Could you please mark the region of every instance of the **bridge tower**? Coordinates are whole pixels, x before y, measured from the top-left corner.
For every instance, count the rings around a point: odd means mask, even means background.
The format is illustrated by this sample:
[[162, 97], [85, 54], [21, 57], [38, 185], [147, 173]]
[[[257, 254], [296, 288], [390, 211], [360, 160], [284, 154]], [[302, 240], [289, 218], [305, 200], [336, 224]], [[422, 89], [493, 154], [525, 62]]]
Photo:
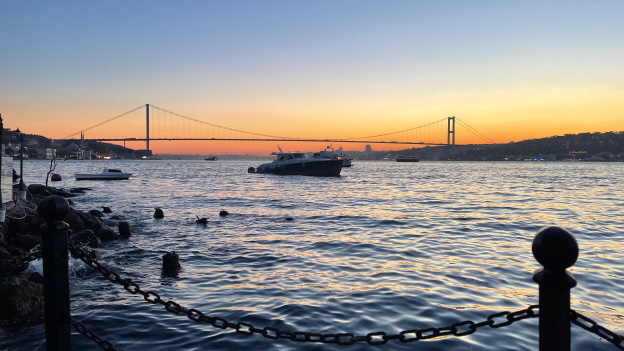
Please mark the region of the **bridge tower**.
[[149, 141], [150, 143], [149, 130], [149, 104], [146, 104], [146, 151], [148, 151], [150, 150]]
[[448, 146], [455, 145], [455, 118], [453, 115], [452, 117], [448, 117], [448, 121], [447, 138], [447, 144]]

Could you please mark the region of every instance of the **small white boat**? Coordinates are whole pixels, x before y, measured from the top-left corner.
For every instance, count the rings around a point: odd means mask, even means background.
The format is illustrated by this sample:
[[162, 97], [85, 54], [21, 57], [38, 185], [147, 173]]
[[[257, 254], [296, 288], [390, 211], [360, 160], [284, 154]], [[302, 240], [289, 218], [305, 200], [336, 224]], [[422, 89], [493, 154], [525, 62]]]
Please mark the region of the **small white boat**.
[[132, 173], [125, 173], [118, 169], [113, 169], [105, 168], [102, 173], [98, 174], [75, 174], [76, 180], [125, 180], [129, 179]]
[[333, 148], [330, 147], [332, 146], [328, 146], [325, 150], [318, 152], [314, 153], [311, 158], [322, 159], [327, 159], [342, 160], [342, 167], [351, 167], [352, 165], [352, 159], [347, 157], [344, 153], [341, 152], [340, 154], [336, 153]]
[[248, 170], [249, 173], [264, 173], [286, 175], [330, 176], [339, 176], [342, 168], [342, 160], [317, 158], [308, 158], [304, 152], [283, 152], [281, 151], [272, 153], [276, 158], [273, 162], [260, 165], [256, 170], [251, 166]]

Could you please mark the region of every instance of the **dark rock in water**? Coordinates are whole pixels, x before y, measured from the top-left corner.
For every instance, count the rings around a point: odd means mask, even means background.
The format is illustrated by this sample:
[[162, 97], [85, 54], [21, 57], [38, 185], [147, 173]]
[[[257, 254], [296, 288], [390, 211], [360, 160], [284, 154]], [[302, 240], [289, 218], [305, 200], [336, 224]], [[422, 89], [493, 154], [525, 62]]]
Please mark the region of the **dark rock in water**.
[[129, 223], [124, 221], [118, 223], [118, 228], [120, 236], [124, 238], [128, 238], [131, 236], [131, 232]]
[[35, 229], [32, 224], [30, 219], [29, 216], [24, 216], [22, 220], [18, 221], [11, 221], [8, 225], [9, 233], [13, 235], [18, 234], [27, 233]]
[[41, 237], [32, 235], [23, 234], [21, 235], [15, 235], [14, 238], [13, 243], [22, 248], [26, 250], [29, 250], [40, 244], [41, 244]]
[[39, 273], [38, 272], [34, 272], [29, 275], [28, 276], [28, 280], [34, 283], [41, 284], [45, 283], [44, 282], [43, 276]]
[[2, 301], [2, 308], [0, 308], [0, 320], [11, 320], [25, 316], [42, 310], [44, 301], [43, 296], [43, 285], [29, 281], [27, 277], [21, 275], [8, 278], [2, 278], [0, 285], [0, 301]]
[[118, 234], [111, 228], [105, 225], [102, 225], [101, 227], [96, 230], [96, 236], [103, 241], [106, 241], [115, 240], [119, 238], [119, 234]]
[[112, 213], [112, 209], [111, 211], [110, 207], [105, 206], [101, 206], [103, 207], [103, 211], [101, 212], [106, 213]]
[[6, 260], [12, 257], [12, 256], [6, 249], [1, 246], [0, 247], [0, 261]]
[[69, 238], [69, 242], [75, 244], [82, 246], [86, 246], [90, 247], [95, 248], [101, 247], [101, 240], [95, 234], [92, 230], [88, 229], [81, 231], [71, 235]]
[[104, 217], [103, 213], [101, 211], [97, 210], [90, 210], [89, 213], [90, 214], [93, 216], [101, 218], [102, 217]]
[[122, 215], [113, 215], [110, 218], [111, 220], [115, 220], [120, 221], [125, 219], [126, 218]]
[[248, 167], [248, 173], [255, 173], [255, 171], [256, 171], [254, 167]]
[[41, 184], [32, 184], [28, 185], [28, 192], [29, 192], [34, 195], [41, 194], [45, 194], [49, 195], [51, 194], [49, 190], [51, 188]]
[[100, 218], [92, 215], [89, 213], [84, 212], [80, 211], [76, 211], [73, 213], [76, 213], [84, 222], [85, 229], [86, 228], [99, 228], [102, 224]]
[[52, 174], [50, 179], [52, 180], [50, 181], [61, 181], [62, 179], [61, 175], [55, 173], [53, 174]]
[[75, 233], [79, 232], [85, 229], [85, 224], [81, 217], [75, 212], [74, 211], [70, 211], [70, 212], [65, 218], [63, 221], [66, 222]]
[[286, 217], [285, 220], [288, 221], [292, 221], [295, 220], [291, 217]]
[[181, 266], [179, 262], [179, 257], [174, 251], [170, 252], [168, 252], [164, 255], [163, 256], [163, 270], [177, 270], [181, 269]]
[[77, 195], [61, 189], [51, 188], [49, 188], [50, 193], [53, 195], [57, 195], [63, 197], [73, 197]]
[[223, 209], [221, 211], [220, 209], [219, 215], [221, 216], [225, 216], [229, 215], [229, 212]]
[[164, 218], [164, 214], [162, 210], [163, 209], [157, 208], [155, 208], [155, 211], [153, 216], [155, 217], [153, 218], [161, 219], [159, 218]]

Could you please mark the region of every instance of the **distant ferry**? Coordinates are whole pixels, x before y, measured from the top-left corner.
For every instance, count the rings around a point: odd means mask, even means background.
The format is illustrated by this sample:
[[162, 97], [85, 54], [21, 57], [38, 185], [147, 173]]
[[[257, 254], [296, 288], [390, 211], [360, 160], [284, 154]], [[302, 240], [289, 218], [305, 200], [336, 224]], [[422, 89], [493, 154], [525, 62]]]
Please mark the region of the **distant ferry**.
[[398, 162], [419, 162], [419, 157], [417, 156], [401, 156], [397, 155], [395, 158], [395, 161]]
[[217, 161], [218, 159], [218, 157], [216, 156], [211, 156], [204, 159], [207, 161]]

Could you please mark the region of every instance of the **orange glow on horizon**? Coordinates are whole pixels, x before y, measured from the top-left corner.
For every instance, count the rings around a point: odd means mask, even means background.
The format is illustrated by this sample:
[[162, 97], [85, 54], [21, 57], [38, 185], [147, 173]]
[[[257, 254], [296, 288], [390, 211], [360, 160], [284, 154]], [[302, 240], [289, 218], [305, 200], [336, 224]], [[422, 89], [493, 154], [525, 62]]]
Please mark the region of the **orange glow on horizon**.
[[[588, 87], [583, 89], [561, 88], [544, 88], [537, 90], [496, 90], [484, 92], [463, 92], [451, 91], [414, 98], [403, 97], [379, 99], [334, 98], [325, 105], [302, 108], [311, 102], [301, 98], [277, 106], [274, 102], [263, 104], [257, 100], [245, 107], [231, 108], [225, 103], [213, 108], [197, 105], [182, 107], [166, 108], [189, 118], [183, 118], [154, 108], [150, 109], [150, 138], [194, 138], [207, 136], [217, 138], [248, 138], [289, 137], [303, 139], [351, 139], [403, 131], [453, 116], [497, 144], [557, 135], [624, 130], [624, 118], [620, 115], [624, 108], [624, 102], [618, 89]], [[77, 140], [83, 128], [86, 139], [111, 138], [145, 138], [145, 107], [99, 126], [85, 130], [132, 109], [115, 105], [100, 109], [78, 105], [47, 108], [45, 114], [35, 107], [19, 105], [19, 125], [4, 112], [5, 127], [13, 129], [18, 127], [25, 133], [42, 135], [51, 138], [64, 138], [73, 133]], [[366, 143], [310, 142], [214, 141], [150, 141], [151, 148], [155, 154], [183, 154], [214, 155], [237, 154], [268, 155], [280, 146], [283, 150], [311, 152], [320, 150], [330, 144], [336, 149], [363, 151]], [[402, 141], [446, 142], [446, 121], [441, 121], [433, 132], [398, 134], [371, 140]], [[458, 122], [456, 126], [455, 140], [457, 144], [480, 144], [489, 143]], [[370, 143], [374, 150], [399, 150], [420, 146], [403, 144], [380, 144]], [[145, 149], [145, 141], [127, 141], [126, 146], [135, 149]], [[247, 131], [258, 135], [242, 134], [234, 130]], [[202, 124], [189, 119], [207, 122]]]

